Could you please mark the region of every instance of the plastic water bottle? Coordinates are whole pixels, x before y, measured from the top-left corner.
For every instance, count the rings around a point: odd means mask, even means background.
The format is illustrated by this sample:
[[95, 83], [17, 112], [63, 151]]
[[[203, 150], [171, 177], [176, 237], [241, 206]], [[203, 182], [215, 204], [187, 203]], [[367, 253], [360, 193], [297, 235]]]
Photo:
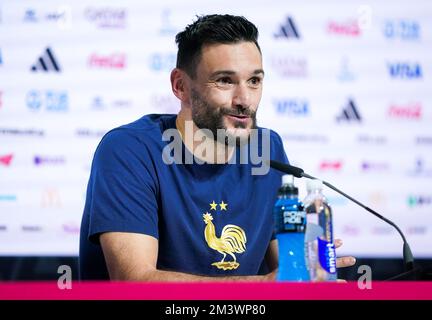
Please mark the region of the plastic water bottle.
[[279, 259], [279, 266], [276, 278], [279, 281], [309, 281], [309, 274], [305, 258], [305, 243], [306, 215], [302, 204], [298, 197], [298, 190], [293, 183], [294, 177], [290, 175], [284, 175], [282, 178], [282, 185], [279, 191], [277, 200], [274, 206], [274, 216], [276, 237], [278, 241]]
[[311, 281], [337, 281], [336, 260], [336, 255], [333, 236], [333, 231], [332, 210], [322, 192], [323, 185], [320, 180], [309, 180], [307, 183], [307, 189], [308, 193], [303, 202], [305, 207], [307, 224], [306, 240], [307, 248], [307, 262]]

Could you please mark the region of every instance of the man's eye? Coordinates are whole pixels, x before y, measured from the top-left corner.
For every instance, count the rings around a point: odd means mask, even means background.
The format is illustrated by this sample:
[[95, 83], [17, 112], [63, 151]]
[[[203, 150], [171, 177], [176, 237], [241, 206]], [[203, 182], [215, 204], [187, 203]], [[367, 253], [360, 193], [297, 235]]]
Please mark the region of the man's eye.
[[262, 81], [262, 79], [258, 77], [254, 77], [250, 79], [250, 83], [255, 86], [259, 85]]
[[217, 81], [217, 83], [225, 85], [228, 84], [232, 84], [232, 82], [230, 78], [228, 77], [221, 77], [223, 78], [219, 78]]

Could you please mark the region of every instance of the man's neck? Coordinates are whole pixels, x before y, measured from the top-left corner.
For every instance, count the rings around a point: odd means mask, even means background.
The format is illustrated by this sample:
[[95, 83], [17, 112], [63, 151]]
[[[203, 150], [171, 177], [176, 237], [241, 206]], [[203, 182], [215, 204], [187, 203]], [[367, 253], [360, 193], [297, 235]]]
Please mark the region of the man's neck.
[[223, 142], [218, 141], [207, 136], [197, 127], [193, 121], [190, 113], [183, 109], [177, 114], [176, 124], [177, 130], [178, 130], [187, 149], [193, 154], [195, 158], [210, 164], [222, 164], [227, 163], [234, 153], [236, 147], [227, 145]]

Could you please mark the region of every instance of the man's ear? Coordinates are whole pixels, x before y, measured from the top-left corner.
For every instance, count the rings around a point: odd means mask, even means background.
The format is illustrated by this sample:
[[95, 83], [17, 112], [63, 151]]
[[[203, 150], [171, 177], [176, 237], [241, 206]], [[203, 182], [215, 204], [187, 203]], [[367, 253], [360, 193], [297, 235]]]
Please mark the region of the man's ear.
[[189, 103], [190, 94], [189, 81], [190, 80], [188, 76], [183, 70], [176, 68], [172, 70], [170, 77], [172, 90], [175, 96], [181, 101], [185, 103]]

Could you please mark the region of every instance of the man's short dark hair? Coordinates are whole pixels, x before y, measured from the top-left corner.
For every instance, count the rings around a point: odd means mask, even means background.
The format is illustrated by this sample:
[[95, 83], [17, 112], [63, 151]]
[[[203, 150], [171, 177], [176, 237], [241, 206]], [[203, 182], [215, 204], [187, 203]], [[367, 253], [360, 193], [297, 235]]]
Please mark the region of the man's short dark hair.
[[230, 44], [244, 41], [255, 43], [259, 51], [261, 51], [257, 41], [258, 37], [258, 31], [255, 25], [242, 16], [224, 15], [214, 14], [212, 15], [199, 16], [195, 22], [187, 26], [184, 31], [177, 34], [175, 39], [178, 46], [177, 62], [176, 67], [185, 71], [190, 77], [195, 78], [196, 74], [196, 67], [199, 61], [201, 54], [201, 50], [204, 45], [213, 44]]

